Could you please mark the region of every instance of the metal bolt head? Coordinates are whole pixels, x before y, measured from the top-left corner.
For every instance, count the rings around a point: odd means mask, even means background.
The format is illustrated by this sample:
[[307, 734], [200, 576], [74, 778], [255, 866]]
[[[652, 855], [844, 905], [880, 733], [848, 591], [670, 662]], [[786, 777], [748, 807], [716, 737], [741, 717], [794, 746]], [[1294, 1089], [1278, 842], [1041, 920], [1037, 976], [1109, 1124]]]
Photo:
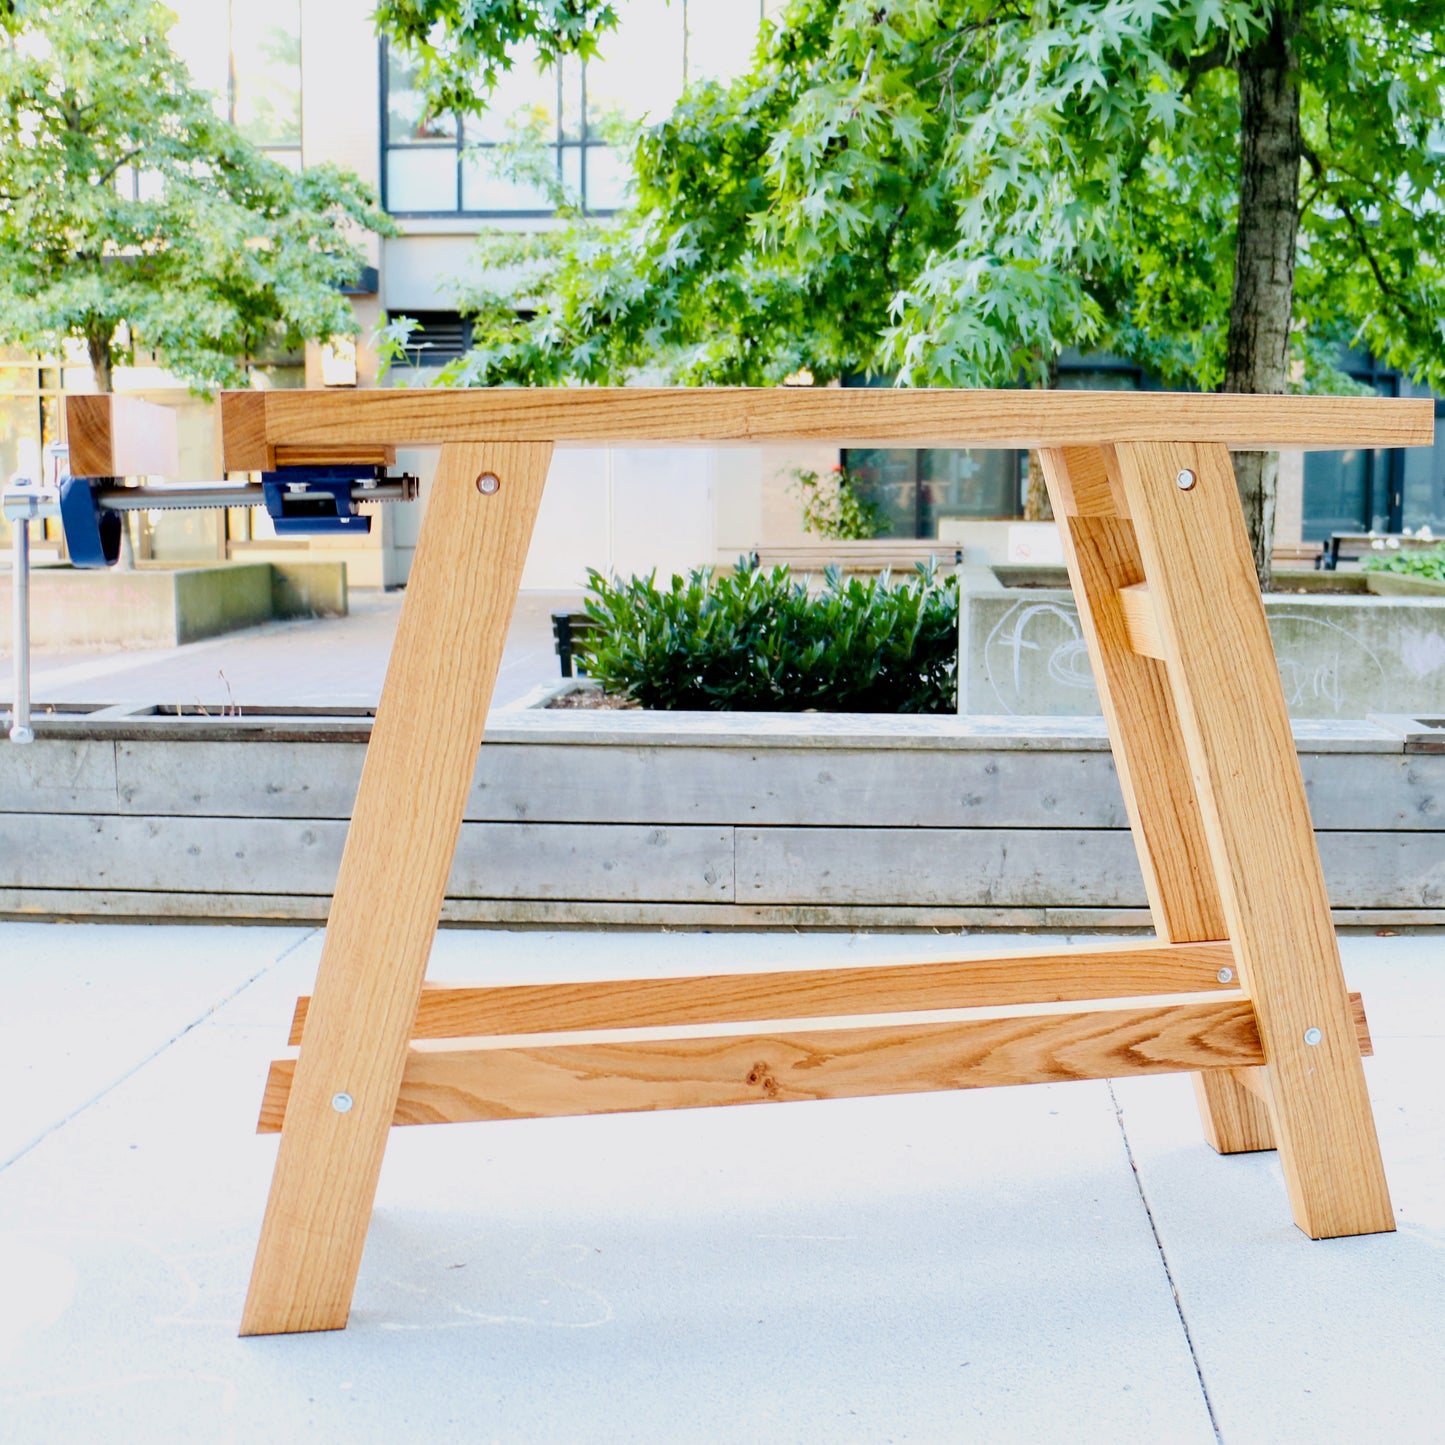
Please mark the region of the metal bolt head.
[[500, 478], [493, 472], [484, 472], [477, 477], [476, 486], [479, 492], [486, 496], [495, 495], [500, 489]]
[[338, 1092], [333, 1097], [331, 1102], [334, 1110], [339, 1113], [344, 1114], [350, 1111], [353, 1107], [354, 1101], [351, 1095], [345, 1092]]
[[1196, 475], [1193, 470], [1185, 468], [1179, 471], [1176, 477], [1176, 483], [1181, 490], [1189, 490], [1196, 484]]
[[1233, 968], [1226, 966], [1219, 969], [1217, 976], [1218, 981], [1223, 984], [1227, 984], [1233, 980], [1234, 975]]
[[1311, 1026], [1304, 1031], [1303, 1039], [1306, 1044], [1312, 1046], [1316, 1046], [1320, 1044], [1323, 1037], [1322, 1030], [1317, 1027]]

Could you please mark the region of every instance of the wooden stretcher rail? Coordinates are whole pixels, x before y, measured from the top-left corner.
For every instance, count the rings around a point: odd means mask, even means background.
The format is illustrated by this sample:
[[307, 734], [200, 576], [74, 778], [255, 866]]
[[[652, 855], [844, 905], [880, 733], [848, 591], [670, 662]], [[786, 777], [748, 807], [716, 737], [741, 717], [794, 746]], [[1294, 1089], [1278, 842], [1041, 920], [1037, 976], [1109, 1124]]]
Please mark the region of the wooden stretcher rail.
[[[423, 1041], [408, 1050], [394, 1125], [464, 1122], [827, 1099], [1215, 1069], [1243, 1070], [1264, 1064], [1263, 1050], [1250, 1000], [1233, 992], [1225, 997], [1113, 1002], [1083, 1009], [1063, 1007], [942, 1019], [927, 1015], [902, 1019], [868, 1016], [855, 1021], [813, 1020], [794, 1030], [754, 1024], [751, 1031], [657, 1038], [644, 1032], [467, 1040], [465, 1045]], [[272, 1063], [258, 1125], [261, 1134], [281, 1130], [296, 1062], [287, 1058]], [[1364, 1052], [1369, 1046], [1359, 995], [1351, 995], [1351, 1009]]]
[[902, 444], [935, 446], [1064, 447], [1178, 439], [1248, 449], [1428, 446], [1433, 438], [1433, 402], [1377, 398], [1002, 390], [789, 388], [578, 388], [366, 391], [354, 393], [232, 392], [222, 396], [224, 467], [229, 471], [256, 471], [274, 465], [278, 448], [344, 449], [357, 444], [428, 445], [461, 440], [548, 441], [561, 445], [710, 445], [818, 441], [854, 446]]
[[[983, 1007], [1207, 991], [1232, 987], [1218, 972], [1234, 963], [1228, 943], [1164, 945], [1150, 941], [919, 963], [881, 962], [865, 966], [721, 975], [482, 987], [429, 983], [424, 987], [412, 1037], [418, 1039], [543, 1032], [553, 1030], [638, 1027], [767, 1018], [777, 1019], [944, 1008]], [[289, 1042], [299, 1046], [310, 999], [299, 998]]]

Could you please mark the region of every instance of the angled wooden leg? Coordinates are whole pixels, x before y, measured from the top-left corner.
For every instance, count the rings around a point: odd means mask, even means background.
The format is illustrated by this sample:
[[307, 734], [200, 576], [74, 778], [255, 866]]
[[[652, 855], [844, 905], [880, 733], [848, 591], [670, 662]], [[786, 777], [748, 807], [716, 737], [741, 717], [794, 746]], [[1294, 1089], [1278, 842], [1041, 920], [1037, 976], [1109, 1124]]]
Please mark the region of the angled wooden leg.
[[[347, 838], [241, 1328], [246, 1335], [343, 1328], [346, 1323], [410, 1036], [500, 658], [552, 449], [550, 443], [449, 444], [442, 448]], [[497, 488], [484, 492], [477, 483], [485, 473], [497, 478]]]
[[[1131, 649], [1119, 590], [1144, 581], [1143, 563], [1118, 476], [1110, 476], [1105, 454], [1099, 448], [1065, 448], [1039, 453], [1069, 571], [1156, 931], [1161, 941], [1180, 943], [1225, 939], [1227, 928], [1173, 697], [1163, 663]], [[1222, 1154], [1273, 1148], [1268, 1118], [1260, 1103], [1224, 1070], [1196, 1076], [1196, 1092], [1207, 1142]]]
[[1142, 558], [1153, 627], [1169, 679], [1241, 982], [1253, 1001], [1266, 1060], [1262, 1073], [1267, 1106], [1297, 1225], [1314, 1238], [1390, 1231], [1394, 1222], [1305, 794], [1227, 450], [1221, 445], [1133, 443], [1114, 448], [1115, 466]]

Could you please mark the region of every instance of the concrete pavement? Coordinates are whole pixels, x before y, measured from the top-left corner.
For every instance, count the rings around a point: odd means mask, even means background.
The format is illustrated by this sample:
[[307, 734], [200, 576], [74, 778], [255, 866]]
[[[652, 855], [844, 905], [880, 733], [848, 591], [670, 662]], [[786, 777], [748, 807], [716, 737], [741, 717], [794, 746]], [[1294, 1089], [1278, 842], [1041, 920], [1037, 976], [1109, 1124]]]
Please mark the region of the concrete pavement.
[[[1344, 939], [1347, 976], [1366, 997], [1377, 1055], [1366, 1064], [1400, 1228], [1395, 1235], [1312, 1244], [1291, 1226], [1275, 1155], [1217, 1158], [1203, 1146], [1185, 1077], [794, 1105], [394, 1131], [348, 1331], [332, 1335], [242, 1340], [234, 1335], [277, 1143], [251, 1133], [267, 1063], [283, 1043], [292, 1000], [314, 976], [321, 933], [299, 929], [0, 924], [0, 1437], [9, 1445], [65, 1441], [941, 1441], [1438, 1442], [1445, 1417], [1445, 968], [1436, 936]], [[996, 937], [446, 932], [436, 942], [433, 976], [508, 981], [911, 956], [1011, 945]]]
[[[268, 705], [374, 707], [379, 695], [405, 593], [352, 590], [348, 617], [271, 623], [172, 649], [35, 654], [32, 690], [38, 712], [45, 703], [148, 703], [221, 708], [233, 703], [255, 711]], [[580, 608], [582, 593], [523, 592], [518, 598], [492, 704], [501, 707], [560, 674], [552, 640], [550, 614], [554, 608]], [[13, 674], [11, 657], [0, 655], [0, 700], [10, 700]]]

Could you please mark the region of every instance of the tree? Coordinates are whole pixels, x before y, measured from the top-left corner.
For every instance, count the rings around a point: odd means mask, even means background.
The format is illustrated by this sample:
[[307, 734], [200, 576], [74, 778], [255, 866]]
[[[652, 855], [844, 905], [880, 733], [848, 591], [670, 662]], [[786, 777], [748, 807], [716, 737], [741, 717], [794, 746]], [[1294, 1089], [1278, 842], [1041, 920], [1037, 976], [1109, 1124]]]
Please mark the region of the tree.
[[[1445, 384], [1445, 214], [1435, 190], [1445, 139], [1440, 73], [1445, 4], [1432, 0], [914, 0], [794, 0], [763, 34], [752, 71], [729, 86], [695, 86], [669, 118], [638, 137], [633, 208], [611, 226], [580, 216], [561, 233], [490, 241], [492, 260], [531, 266], [523, 283], [473, 295], [477, 346], [447, 377], [454, 382], [613, 380], [646, 371], [686, 381], [774, 381], [804, 363], [821, 379], [851, 371], [892, 372], [903, 384], [1046, 384], [1064, 347], [1105, 348], [1145, 366], [1170, 386], [1239, 391], [1347, 388], [1334, 360], [1351, 343], [1433, 385]], [[1261, 580], [1268, 583], [1275, 492], [1271, 459], [1239, 455], [1236, 470]], [[462, 0], [408, 0], [413, 26], [428, 23], [434, 73], [447, 73]], [[536, 13], [559, 9], [606, 24], [603, 6], [533, 0]], [[455, 84], [436, 91], [450, 105], [467, 102]]]
[[351, 307], [337, 287], [356, 278], [364, 258], [354, 235], [391, 229], [368, 187], [352, 174], [322, 166], [295, 175], [259, 152], [216, 114], [213, 98], [197, 89], [165, 38], [173, 16], [151, 0], [74, 0], [64, 5], [18, 0], [0, 15], [0, 341], [30, 349], [55, 349], [69, 336], [84, 341], [100, 390], [110, 390], [113, 365], [129, 362], [139, 348], [159, 353], [168, 367], [200, 390], [245, 383], [244, 361], [268, 345], [294, 349], [304, 341], [357, 331]]

